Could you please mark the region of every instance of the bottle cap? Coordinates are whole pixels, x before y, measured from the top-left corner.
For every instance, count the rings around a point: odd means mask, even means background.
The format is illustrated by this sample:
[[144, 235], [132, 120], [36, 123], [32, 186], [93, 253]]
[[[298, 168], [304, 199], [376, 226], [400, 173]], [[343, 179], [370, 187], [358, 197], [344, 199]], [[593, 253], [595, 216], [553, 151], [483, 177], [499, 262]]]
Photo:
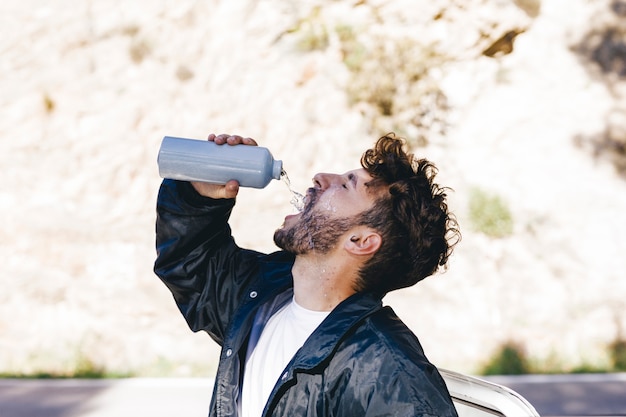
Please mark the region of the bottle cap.
[[272, 177], [277, 180], [279, 180], [282, 173], [282, 161], [280, 160], [274, 160], [273, 165], [272, 173]]

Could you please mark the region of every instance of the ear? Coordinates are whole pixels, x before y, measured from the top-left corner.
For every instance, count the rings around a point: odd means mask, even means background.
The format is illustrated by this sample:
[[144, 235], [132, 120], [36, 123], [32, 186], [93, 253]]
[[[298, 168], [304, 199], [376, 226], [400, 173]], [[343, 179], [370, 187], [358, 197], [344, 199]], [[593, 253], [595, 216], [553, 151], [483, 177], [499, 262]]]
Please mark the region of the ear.
[[349, 253], [360, 256], [369, 255], [373, 255], [380, 247], [382, 243], [382, 237], [376, 232], [371, 229], [364, 229], [362, 230], [354, 231], [348, 235], [348, 237], [345, 243], [345, 248]]

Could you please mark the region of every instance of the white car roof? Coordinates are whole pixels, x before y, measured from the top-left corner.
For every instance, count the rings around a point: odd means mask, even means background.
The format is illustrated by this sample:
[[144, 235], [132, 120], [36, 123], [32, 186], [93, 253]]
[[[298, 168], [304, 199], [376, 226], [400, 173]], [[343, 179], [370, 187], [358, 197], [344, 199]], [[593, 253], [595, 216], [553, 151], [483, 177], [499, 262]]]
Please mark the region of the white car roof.
[[440, 373], [445, 381], [458, 413], [460, 417], [491, 417], [495, 416], [508, 417], [538, 417], [539, 415], [532, 405], [522, 396], [516, 392], [504, 386], [474, 377], [439, 368]]

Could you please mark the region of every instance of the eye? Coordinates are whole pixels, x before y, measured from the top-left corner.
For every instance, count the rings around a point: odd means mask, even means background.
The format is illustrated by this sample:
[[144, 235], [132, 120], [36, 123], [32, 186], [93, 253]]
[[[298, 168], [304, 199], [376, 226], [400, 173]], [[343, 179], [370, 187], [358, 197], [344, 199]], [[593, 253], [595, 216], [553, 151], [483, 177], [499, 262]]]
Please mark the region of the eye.
[[356, 178], [354, 174], [349, 174], [348, 177], [348, 182], [343, 184], [342, 183], [342, 187], [346, 189], [348, 188], [347, 183], [349, 183], [354, 187], [356, 182]]

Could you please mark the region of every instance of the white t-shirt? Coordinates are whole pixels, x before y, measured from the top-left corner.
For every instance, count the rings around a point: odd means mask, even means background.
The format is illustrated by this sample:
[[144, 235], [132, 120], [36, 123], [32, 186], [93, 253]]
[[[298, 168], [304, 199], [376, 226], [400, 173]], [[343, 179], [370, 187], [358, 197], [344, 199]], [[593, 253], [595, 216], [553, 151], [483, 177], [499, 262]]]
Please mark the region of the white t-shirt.
[[266, 324], [253, 351], [248, 353], [245, 366], [241, 401], [242, 417], [260, 417], [271, 392], [286, 366], [298, 350], [329, 313], [309, 310], [302, 307], [293, 300], [272, 315]]

